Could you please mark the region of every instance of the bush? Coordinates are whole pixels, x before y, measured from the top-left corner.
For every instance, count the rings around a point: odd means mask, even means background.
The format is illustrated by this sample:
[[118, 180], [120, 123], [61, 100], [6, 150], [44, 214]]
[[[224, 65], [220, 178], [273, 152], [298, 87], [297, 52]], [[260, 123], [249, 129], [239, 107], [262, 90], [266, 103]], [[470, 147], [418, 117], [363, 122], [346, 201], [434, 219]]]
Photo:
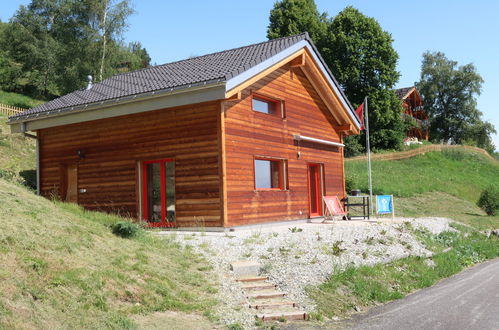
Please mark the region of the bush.
[[138, 224], [130, 222], [131, 221], [121, 221], [112, 225], [112, 232], [116, 235], [125, 238], [131, 238], [137, 236], [142, 230], [142, 229]]
[[495, 186], [490, 186], [484, 190], [483, 190], [478, 201], [477, 205], [487, 213], [487, 215], [492, 216], [497, 214], [499, 210], [499, 191]]

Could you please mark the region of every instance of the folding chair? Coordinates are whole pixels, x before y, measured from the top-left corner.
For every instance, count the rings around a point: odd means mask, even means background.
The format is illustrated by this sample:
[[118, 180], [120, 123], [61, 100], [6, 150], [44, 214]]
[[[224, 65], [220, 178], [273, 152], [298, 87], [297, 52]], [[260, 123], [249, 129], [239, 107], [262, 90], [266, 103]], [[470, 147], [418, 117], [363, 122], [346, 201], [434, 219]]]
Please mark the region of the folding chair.
[[343, 218], [344, 219], [346, 219], [347, 213], [343, 208], [339, 199], [338, 196], [324, 196], [323, 199], [326, 205], [326, 210], [324, 216], [324, 221], [329, 220], [329, 219], [334, 220], [334, 217], [339, 216]]

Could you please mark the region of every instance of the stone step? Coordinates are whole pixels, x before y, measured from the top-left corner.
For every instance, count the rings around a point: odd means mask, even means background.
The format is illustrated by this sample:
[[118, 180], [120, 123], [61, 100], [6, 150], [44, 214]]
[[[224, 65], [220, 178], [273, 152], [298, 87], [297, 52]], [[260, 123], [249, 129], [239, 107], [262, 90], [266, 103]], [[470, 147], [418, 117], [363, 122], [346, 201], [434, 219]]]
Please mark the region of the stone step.
[[285, 292], [281, 292], [273, 290], [264, 290], [266, 291], [253, 292], [250, 294], [248, 294], [247, 298], [252, 299], [264, 299], [280, 297], [284, 297], [286, 294]]
[[273, 308], [274, 309], [280, 307], [296, 307], [297, 303], [293, 301], [285, 300], [281, 300], [283, 301], [260, 301], [250, 304], [250, 308], [259, 309], [257, 310]]
[[272, 313], [257, 314], [256, 317], [264, 321], [277, 320], [283, 319], [290, 320], [306, 320], [307, 316], [306, 312], [302, 311], [291, 311], [293, 312]]
[[256, 282], [258, 283], [254, 283], [243, 285], [241, 287], [242, 289], [247, 290], [255, 290], [266, 289], [270, 289], [275, 288], [275, 285], [270, 283], [266, 283]]
[[238, 260], [240, 261], [233, 262], [230, 264], [230, 268], [233, 272], [236, 277], [257, 277], [260, 269], [260, 265], [258, 262], [249, 260]]
[[251, 277], [241, 277], [237, 279], [236, 280], [236, 281], [243, 282], [256, 282], [268, 280], [268, 277], [258, 276], [255, 276]]

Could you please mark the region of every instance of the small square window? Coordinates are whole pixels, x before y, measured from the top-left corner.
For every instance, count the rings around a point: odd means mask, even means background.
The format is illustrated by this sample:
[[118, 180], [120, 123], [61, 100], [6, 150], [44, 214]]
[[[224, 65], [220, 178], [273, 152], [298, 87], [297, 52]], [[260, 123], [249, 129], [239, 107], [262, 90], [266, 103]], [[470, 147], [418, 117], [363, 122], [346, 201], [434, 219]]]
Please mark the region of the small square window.
[[255, 178], [255, 188], [264, 190], [267, 189], [273, 189], [284, 190], [286, 185], [285, 180], [285, 161], [283, 160], [257, 158], [254, 160]]
[[278, 113], [278, 108], [280, 111], [280, 102], [262, 98], [261, 97], [253, 96], [252, 101], [252, 109], [255, 111], [262, 113], [273, 115], [277, 115]]

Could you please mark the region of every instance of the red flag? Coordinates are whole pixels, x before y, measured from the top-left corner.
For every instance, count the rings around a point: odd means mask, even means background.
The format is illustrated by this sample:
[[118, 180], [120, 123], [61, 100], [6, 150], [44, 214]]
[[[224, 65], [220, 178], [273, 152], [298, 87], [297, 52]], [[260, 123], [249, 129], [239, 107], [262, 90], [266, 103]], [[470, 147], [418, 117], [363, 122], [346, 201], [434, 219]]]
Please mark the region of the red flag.
[[356, 113], [360, 120], [361, 125], [360, 130], [364, 130], [365, 129], [364, 126], [363, 113], [363, 109], [364, 103], [363, 103], [357, 108]]

